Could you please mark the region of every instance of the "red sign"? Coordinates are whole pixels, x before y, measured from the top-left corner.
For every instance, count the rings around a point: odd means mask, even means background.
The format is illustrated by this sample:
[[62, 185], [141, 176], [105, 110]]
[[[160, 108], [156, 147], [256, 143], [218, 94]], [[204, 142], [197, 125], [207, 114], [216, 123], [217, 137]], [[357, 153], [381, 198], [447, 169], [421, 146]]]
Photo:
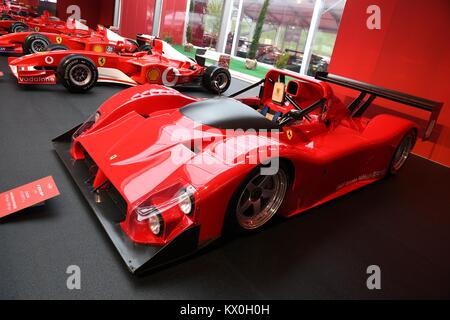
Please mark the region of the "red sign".
[[50, 176], [13, 189], [2, 193], [0, 193], [0, 219], [8, 215], [28, 207], [32, 206], [59, 195], [59, 191], [52, 177]]

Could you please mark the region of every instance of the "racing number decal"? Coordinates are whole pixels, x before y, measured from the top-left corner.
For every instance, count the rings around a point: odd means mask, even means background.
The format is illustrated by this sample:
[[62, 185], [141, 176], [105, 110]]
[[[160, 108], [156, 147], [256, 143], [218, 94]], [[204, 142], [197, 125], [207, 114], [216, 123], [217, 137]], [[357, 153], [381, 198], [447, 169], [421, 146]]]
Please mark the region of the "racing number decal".
[[62, 37], [58, 36], [57, 35], [56, 40], [57, 44], [61, 44], [63, 40]]
[[99, 57], [98, 60], [98, 62], [100, 66], [104, 66], [106, 62], [106, 58], [104, 57]]
[[293, 134], [292, 130], [288, 129], [290, 130], [287, 130], [286, 134], [288, 139], [291, 140], [293, 138]]

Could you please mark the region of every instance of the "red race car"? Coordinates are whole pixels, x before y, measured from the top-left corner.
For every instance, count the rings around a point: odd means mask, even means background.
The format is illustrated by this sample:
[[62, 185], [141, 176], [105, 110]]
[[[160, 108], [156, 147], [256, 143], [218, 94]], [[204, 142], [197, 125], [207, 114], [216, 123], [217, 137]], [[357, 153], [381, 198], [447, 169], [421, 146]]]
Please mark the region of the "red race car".
[[19, 84], [56, 84], [58, 79], [70, 92], [84, 92], [89, 90], [98, 82], [118, 83], [132, 86], [146, 83], [161, 84], [168, 86], [177, 86], [189, 84], [201, 84], [207, 89], [215, 93], [227, 91], [232, 77], [227, 69], [216, 66], [204, 67], [180, 53], [165, 41], [148, 36], [140, 35], [138, 39], [141, 49], [149, 50], [135, 53], [119, 52], [121, 53], [99, 52], [74, 50], [43, 52], [16, 58], [9, 58], [9, 66], [13, 73], [17, 77]]
[[36, 18], [19, 16], [11, 14], [3, 14], [0, 18], [0, 34], [20, 32], [28, 31], [30, 30], [38, 32], [38, 31], [47, 32], [63, 32], [66, 26], [66, 22], [62, 21], [58, 18], [50, 15], [46, 10], [43, 15]]
[[23, 54], [28, 54], [46, 51], [63, 50], [79, 50], [99, 52], [135, 52], [139, 50], [151, 49], [147, 46], [139, 47], [136, 41], [124, 38], [112, 31], [102, 26], [98, 26], [96, 32], [94, 32], [84, 25], [77, 21], [74, 28], [65, 28], [64, 32], [58, 33], [49, 33], [23, 32], [6, 35], [0, 37], [0, 52], [7, 53]]
[[[55, 149], [107, 232], [131, 272], [136, 273], [157, 267], [191, 253], [219, 238], [225, 232], [248, 232], [262, 228], [275, 214], [285, 217], [292, 216], [399, 171], [405, 162], [416, 140], [418, 130], [415, 124], [404, 119], [388, 115], [379, 115], [370, 120], [361, 115], [378, 96], [433, 112], [427, 134], [431, 131], [442, 104], [343, 78], [322, 73], [317, 76], [321, 81], [278, 70], [268, 71], [265, 79], [249, 88], [264, 84], [259, 97], [236, 99], [232, 98], [200, 99], [190, 97], [160, 85], [145, 85], [122, 91], [108, 100], [86, 122], [54, 140]], [[334, 94], [327, 81], [361, 91], [361, 96], [347, 107]]]

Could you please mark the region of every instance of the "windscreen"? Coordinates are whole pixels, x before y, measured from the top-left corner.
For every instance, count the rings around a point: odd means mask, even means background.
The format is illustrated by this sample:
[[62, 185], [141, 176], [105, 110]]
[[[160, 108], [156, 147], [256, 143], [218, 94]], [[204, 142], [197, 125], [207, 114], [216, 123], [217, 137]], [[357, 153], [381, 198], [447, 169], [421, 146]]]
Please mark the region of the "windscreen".
[[106, 28], [106, 36], [108, 40], [116, 42], [120, 41], [125, 42], [125, 38], [124, 38], [116, 33], [112, 31], [111, 30]]

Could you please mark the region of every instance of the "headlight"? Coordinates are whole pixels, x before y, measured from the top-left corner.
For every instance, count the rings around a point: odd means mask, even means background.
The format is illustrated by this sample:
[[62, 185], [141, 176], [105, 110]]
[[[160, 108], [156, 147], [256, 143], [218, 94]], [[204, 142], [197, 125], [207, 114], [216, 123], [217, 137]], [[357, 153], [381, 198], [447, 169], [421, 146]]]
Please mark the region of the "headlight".
[[162, 233], [163, 227], [161, 215], [157, 214], [150, 216], [149, 220], [148, 218], [149, 227], [152, 233], [156, 235], [160, 235]]
[[185, 214], [189, 214], [193, 212], [194, 204], [193, 192], [192, 187], [188, 187], [180, 190], [178, 196], [178, 205], [181, 211]]

